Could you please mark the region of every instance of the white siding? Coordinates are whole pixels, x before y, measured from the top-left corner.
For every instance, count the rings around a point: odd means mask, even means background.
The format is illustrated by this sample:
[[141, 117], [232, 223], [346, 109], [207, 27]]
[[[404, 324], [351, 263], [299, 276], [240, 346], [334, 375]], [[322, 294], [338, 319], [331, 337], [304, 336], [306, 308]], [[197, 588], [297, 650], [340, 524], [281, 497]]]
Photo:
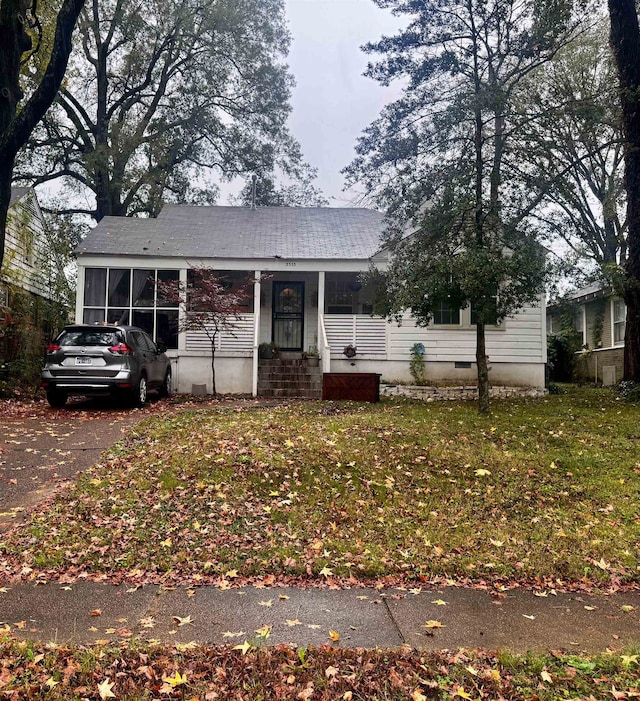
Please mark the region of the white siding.
[[[427, 327], [418, 327], [413, 318], [405, 318], [400, 327], [394, 324], [389, 325], [389, 359], [397, 360], [409, 358], [410, 350], [414, 343], [423, 343], [426, 351], [425, 361], [475, 362], [476, 338], [476, 326], [442, 327], [431, 325]], [[499, 362], [543, 362], [542, 307], [526, 307], [514, 316], [508, 318], [497, 328], [486, 328], [486, 346], [490, 361]]]
[[[243, 314], [238, 320], [234, 322], [235, 327], [232, 331], [226, 331], [220, 334], [216, 340], [216, 352], [226, 353], [249, 352], [253, 351], [254, 327], [254, 314]], [[186, 350], [208, 353], [210, 349], [210, 343], [209, 339], [204, 331], [188, 331], [186, 334]]]
[[2, 278], [25, 290], [49, 298], [50, 289], [53, 263], [48, 257], [44, 225], [41, 212], [33, 194], [29, 192], [12, 206], [8, 214], [5, 247], [5, 254], [2, 271]]
[[[344, 347], [351, 344], [357, 347], [358, 356], [376, 356], [390, 360], [409, 360], [411, 347], [416, 343], [423, 343], [426, 351], [425, 360], [429, 362], [475, 362], [476, 328], [472, 325], [419, 327], [411, 317], [406, 317], [400, 326], [394, 323], [387, 324], [383, 319], [354, 315], [324, 315], [325, 326], [332, 355], [341, 355]], [[527, 307], [514, 316], [507, 319], [497, 328], [488, 327], [486, 333], [487, 352], [491, 362], [513, 362], [534, 363], [544, 362], [542, 307]]]

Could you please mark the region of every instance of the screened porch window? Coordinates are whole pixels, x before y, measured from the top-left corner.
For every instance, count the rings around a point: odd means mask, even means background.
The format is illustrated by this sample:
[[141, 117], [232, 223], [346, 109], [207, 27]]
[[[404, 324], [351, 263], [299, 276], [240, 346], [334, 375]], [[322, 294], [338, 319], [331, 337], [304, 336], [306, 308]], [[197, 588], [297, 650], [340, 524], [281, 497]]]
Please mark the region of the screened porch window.
[[178, 307], [177, 303], [162, 299], [157, 291], [157, 282], [179, 279], [179, 270], [169, 270], [115, 268], [86, 268], [84, 286], [83, 324], [99, 324], [105, 322], [113, 324], [139, 326], [156, 340], [164, 342], [168, 348], [178, 348]]
[[373, 295], [370, 287], [362, 282], [359, 273], [326, 273], [325, 280], [325, 314], [371, 314], [373, 309]]
[[[212, 277], [220, 280], [225, 290], [229, 292], [236, 292], [246, 284], [250, 278], [246, 271], [228, 270], [208, 270], [207, 268], [206, 273], [210, 273]], [[252, 288], [250, 284], [247, 289], [247, 295], [239, 301], [240, 313], [253, 313], [254, 309], [254, 300]], [[197, 277], [193, 269], [187, 270], [187, 290], [193, 287], [196, 282]], [[193, 302], [190, 298], [188, 301], [188, 309], [192, 309]], [[197, 311], [207, 311], [203, 309]]]

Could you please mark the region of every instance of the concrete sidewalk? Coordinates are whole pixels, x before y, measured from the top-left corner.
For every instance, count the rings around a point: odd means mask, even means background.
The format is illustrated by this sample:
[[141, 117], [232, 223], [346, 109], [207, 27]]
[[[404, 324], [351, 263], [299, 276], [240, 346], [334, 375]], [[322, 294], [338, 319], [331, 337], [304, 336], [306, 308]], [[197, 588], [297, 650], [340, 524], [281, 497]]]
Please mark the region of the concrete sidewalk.
[[[8, 585], [0, 595], [0, 621], [17, 637], [64, 643], [114, 642], [136, 638], [173, 643], [238, 644], [260, 638], [257, 630], [270, 626], [267, 644], [290, 643], [300, 646], [331, 644], [344, 647], [391, 648], [405, 644], [422, 649], [464, 648], [507, 649], [515, 651], [563, 649], [577, 653], [624, 649], [640, 642], [640, 592], [607, 595], [561, 594], [541, 598], [528, 591], [512, 590], [503, 599], [484, 591], [460, 588], [408, 592], [367, 589], [338, 590], [278, 588], [250, 588], [222, 590], [212, 587], [163, 591], [153, 585], [132, 591], [123, 586], [84, 582], [67, 585], [57, 583]], [[341, 638], [332, 642], [329, 631], [336, 631]], [[443, 627], [424, 627], [429, 620]]]

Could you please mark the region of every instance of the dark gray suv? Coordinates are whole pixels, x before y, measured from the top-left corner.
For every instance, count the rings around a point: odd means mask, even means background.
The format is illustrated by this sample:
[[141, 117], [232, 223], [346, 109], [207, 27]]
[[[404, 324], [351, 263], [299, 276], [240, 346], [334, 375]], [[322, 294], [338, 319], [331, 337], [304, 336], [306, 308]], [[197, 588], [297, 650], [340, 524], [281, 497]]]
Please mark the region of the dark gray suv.
[[53, 407], [63, 407], [69, 395], [119, 394], [135, 406], [144, 406], [149, 389], [157, 390], [161, 396], [169, 396], [171, 389], [171, 366], [163, 344], [156, 344], [147, 333], [138, 327], [107, 325], [71, 325], [64, 328], [55, 340], [47, 346], [42, 374], [42, 385], [46, 390], [48, 403]]

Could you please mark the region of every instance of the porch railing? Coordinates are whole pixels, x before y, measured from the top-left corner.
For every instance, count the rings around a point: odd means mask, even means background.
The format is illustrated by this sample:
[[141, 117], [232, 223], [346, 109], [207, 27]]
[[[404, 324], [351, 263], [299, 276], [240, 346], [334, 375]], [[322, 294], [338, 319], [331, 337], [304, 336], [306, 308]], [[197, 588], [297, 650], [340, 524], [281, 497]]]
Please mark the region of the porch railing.
[[382, 356], [386, 355], [386, 344], [387, 324], [384, 319], [361, 315], [324, 315], [324, 322], [327, 342], [333, 355], [341, 355], [346, 347], [351, 345], [357, 348], [358, 355]]

